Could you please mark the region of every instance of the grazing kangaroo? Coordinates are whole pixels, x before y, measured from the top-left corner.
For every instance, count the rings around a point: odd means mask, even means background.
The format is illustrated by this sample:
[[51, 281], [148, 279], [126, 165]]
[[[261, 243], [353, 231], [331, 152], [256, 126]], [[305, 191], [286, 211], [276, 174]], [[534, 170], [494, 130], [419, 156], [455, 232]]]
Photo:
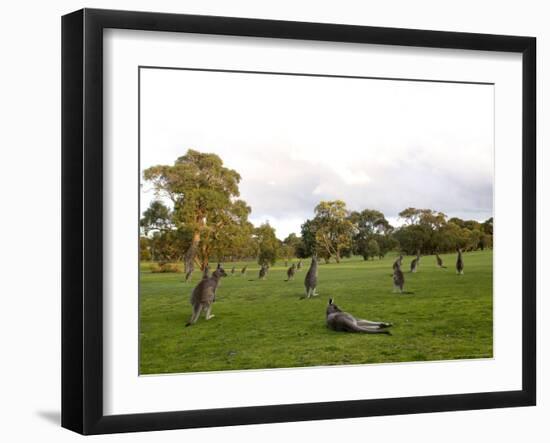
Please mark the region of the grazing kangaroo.
[[203, 309], [206, 309], [205, 314], [206, 321], [215, 316], [211, 314], [212, 304], [215, 300], [216, 292], [219, 282], [221, 278], [226, 276], [228, 276], [220, 264], [217, 269], [213, 273], [211, 277], [203, 278], [193, 290], [191, 295], [190, 302], [192, 306], [192, 315], [186, 325], [187, 326], [193, 325], [198, 319]]
[[266, 277], [268, 272], [268, 265], [261, 265], [261, 267], [259, 273], [259, 279], [261, 280], [265, 280]]
[[296, 265], [294, 262], [291, 267], [288, 268], [287, 273], [287, 281], [293, 280], [296, 272]]
[[418, 249], [416, 257], [411, 263], [410, 268], [410, 272], [416, 273], [418, 269], [420, 258], [420, 252]]
[[241, 272], [241, 276], [246, 276], [247, 269], [248, 265], [246, 265], [242, 268]]
[[399, 256], [395, 261], [392, 266], [394, 271], [395, 271], [395, 269], [399, 267], [400, 268], [402, 264], [403, 256], [404, 255], [399, 255]]
[[317, 267], [318, 265], [316, 256], [313, 256], [311, 262], [310, 268], [306, 274], [304, 283], [306, 291], [306, 296], [302, 298], [309, 298], [318, 295], [316, 292], [317, 282], [317, 274], [318, 276]]
[[456, 264], [456, 268], [457, 274], [461, 275], [464, 274], [464, 264], [462, 254], [462, 252], [460, 248], [457, 248], [457, 252], [458, 254]]
[[326, 321], [327, 327], [335, 331], [356, 332], [371, 334], [379, 334], [379, 333], [391, 335], [390, 331], [386, 329], [392, 326], [392, 323], [379, 322], [375, 322], [357, 318], [348, 313], [341, 310], [335, 305], [332, 298], [330, 298], [326, 311]]
[[438, 267], [446, 269], [447, 267], [443, 265], [443, 261], [442, 260], [438, 254], [437, 252], [436, 255], [436, 262]]

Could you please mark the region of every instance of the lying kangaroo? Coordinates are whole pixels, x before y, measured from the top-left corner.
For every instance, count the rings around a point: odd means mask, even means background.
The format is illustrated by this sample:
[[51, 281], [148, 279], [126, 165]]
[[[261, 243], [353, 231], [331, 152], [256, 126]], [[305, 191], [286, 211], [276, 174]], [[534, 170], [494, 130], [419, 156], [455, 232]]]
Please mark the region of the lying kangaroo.
[[291, 267], [288, 268], [287, 273], [287, 281], [293, 280], [296, 272], [296, 264], [293, 263]]
[[211, 277], [203, 278], [193, 290], [191, 295], [190, 302], [192, 306], [192, 315], [186, 325], [187, 326], [193, 325], [198, 319], [202, 310], [206, 308], [205, 315], [206, 321], [215, 316], [211, 314], [212, 304], [215, 300], [216, 292], [220, 279], [227, 276], [227, 275], [222, 266], [218, 264], [218, 268], [213, 272]]
[[309, 298], [318, 295], [316, 292], [317, 282], [317, 268], [318, 264], [317, 263], [317, 257], [313, 255], [311, 262], [310, 268], [306, 274], [304, 283], [306, 291], [306, 296], [302, 298]]
[[357, 318], [346, 312], [341, 311], [334, 303], [332, 298], [330, 298], [326, 311], [326, 321], [327, 327], [335, 331], [356, 332], [371, 334], [379, 334], [379, 333], [391, 335], [390, 331], [386, 329], [392, 326], [392, 323], [378, 322], [374, 322]]
[[443, 261], [442, 260], [438, 254], [437, 252], [436, 255], [436, 262], [438, 267], [441, 268], [446, 269], [447, 267], [443, 265]]
[[462, 256], [462, 252], [460, 248], [457, 248], [457, 252], [458, 254], [457, 258], [456, 267], [457, 274], [461, 275], [464, 274], [464, 262]]

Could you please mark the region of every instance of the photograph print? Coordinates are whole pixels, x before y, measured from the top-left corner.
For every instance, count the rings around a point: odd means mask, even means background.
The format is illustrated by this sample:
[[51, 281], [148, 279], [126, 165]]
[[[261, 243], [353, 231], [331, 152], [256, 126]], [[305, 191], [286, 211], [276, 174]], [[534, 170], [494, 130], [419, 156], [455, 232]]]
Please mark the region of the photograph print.
[[139, 227], [139, 374], [144, 375], [214, 371], [313, 367], [493, 358], [493, 247], [494, 111], [494, 84], [483, 83], [154, 67], [139, 67], [140, 222]]

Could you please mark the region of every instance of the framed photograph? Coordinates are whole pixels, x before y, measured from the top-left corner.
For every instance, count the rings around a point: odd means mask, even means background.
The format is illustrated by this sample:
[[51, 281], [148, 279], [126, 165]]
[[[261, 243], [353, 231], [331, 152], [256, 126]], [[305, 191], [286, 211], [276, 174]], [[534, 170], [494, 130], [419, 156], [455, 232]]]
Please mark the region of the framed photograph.
[[83, 434], [93, 434], [536, 405], [536, 249], [535, 38], [221, 17], [83, 9], [62, 18], [62, 426]]

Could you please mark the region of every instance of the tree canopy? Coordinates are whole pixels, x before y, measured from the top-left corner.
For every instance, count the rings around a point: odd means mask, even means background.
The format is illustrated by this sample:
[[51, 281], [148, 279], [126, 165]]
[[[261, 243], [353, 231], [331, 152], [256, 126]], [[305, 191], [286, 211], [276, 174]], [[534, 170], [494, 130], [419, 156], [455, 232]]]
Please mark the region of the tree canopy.
[[215, 154], [189, 150], [171, 165], [158, 165], [145, 169], [143, 179], [152, 184], [156, 197], [145, 210], [140, 221], [140, 259], [165, 263], [183, 259], [187, 273], [192, 272], [196, 263], [203, 270], [214, 257], [218, 262], [255, 257], [260, 265], [273, 265], [279, 258], [287, 261], [295, 257], [304, 258], [316, 255], [327, 262], [333, 259], [338, 263], [345, 257], [354, 254], [362, 256], [365, 260], [384, 257], [391, 250], [407, 254], [449, 252], [458, 247], [467, 250], [491, 248], [493, 243], [493, 217], [483, 222], [452, 217], [434, 209], [407, 207], [398, 214], [402, 223], [397, 227], [392, 226], [381, 211], [370, 208], [350, 212], [343, 200], [321, 201], [314, 207], [314, 216], [302, 223], [300, 236], [293, 232], [283, 240], [278, 239], [274, 228], [268, 222], [256, 227], [248, 220], [252, 209], [240, 198], [239, 185], [241, 178], [238, 172], [224, 166], [221, 158]]
[[247, 219], [250, 209], [243, 200], [238, 200], [240, 176], [235, 170], [224, 167], [221, 158], [215, 154], [203, 153], [189, 149], [184, 156], [178, 158], [173, 165], [157, 165], [144, 170], [144, 179], [152, 183], [157, 196], [168, 198], [173, 204], [171, 220], [176, 229], [184, 229], [192, 233], [191, 241], [185, 253], [186, 268], [191, 268], [195, 260], [203, 270], [208, 263], [210, 255], [217, 246], [227, 240], [230, 232], [235, 233], [248, 228]]

